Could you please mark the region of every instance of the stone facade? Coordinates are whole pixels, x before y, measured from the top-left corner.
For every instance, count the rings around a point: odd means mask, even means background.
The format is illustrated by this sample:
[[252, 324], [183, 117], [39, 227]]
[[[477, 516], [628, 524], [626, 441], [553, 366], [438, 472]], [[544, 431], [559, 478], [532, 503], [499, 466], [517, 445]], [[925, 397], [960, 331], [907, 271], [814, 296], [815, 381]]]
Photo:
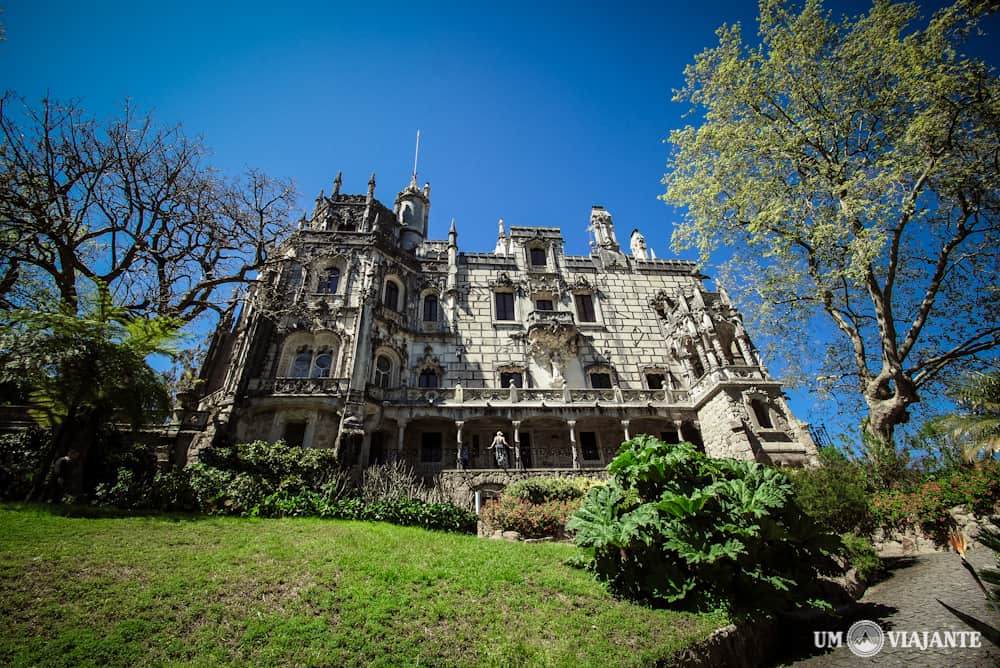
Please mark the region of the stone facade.
[[709, 292], [693, 262], [655, 259], [638, 230], [631, 232], [628, 255], [620, 248], [610, 212], [595, 206], [590, 217], [591, 254], [566, 256], [559, 228], [500, 225], [493, 252], [460, 252], [454, 221], [446, 240], [427, 240], [431, 187], [413, 181], [398, 194], [391, 209], [376, 200], [374, 174], [365, 195], [341, 194], [339, 174], [330, 196], [320, 193], [314, 208], [219, 327], [203, 369], [197, 411], [207, 417], [205, 430], [191, 444], [192, 453], [221, 440], [283, 439], [307, 447], [335, 448], [344, 463], [357, 467], [400, 458], [428, 477], [455, 470], [500, 469], [493, 446], [499, 431], [508, 469], [538, 470], [604, 468], [624, 439], [645, 432], [669, 441], [690, 440], [711, 454], [791, 465], [811, 463], [816, 449], [804, 425], [789, 413], [778, 382], [770, 377], [725, 291]]

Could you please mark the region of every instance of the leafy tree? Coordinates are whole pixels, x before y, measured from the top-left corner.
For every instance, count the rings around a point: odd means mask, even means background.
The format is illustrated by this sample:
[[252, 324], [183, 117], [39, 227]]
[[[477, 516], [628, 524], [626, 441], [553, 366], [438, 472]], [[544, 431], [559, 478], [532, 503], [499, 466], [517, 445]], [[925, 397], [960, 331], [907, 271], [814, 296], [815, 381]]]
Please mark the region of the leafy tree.
[[759, 322], [787, 342], [824, 322], [834, 326], [825, 356], [819, 355], [827, 389], [846, 387], [866, 404], [869, 433], [892, 445], [895, 426], [908, 420], [910, 407], [956, 367], [980, 364], [1000, 345], [998, 274], [1000, 263], [997, 144], [1000, 139], [1000, 85], [994, 71], [958, 50], [991, 3], [961, 2], [922, 22], [917, 5], [877, 0], [867, 14], [834, 21], [818, 0], [805, 0], [800, 10], [782, 0], [760, 1], [759, 47], [745, 43], [738, 25], [719, 28], [719, 45], [703, 51], [685, 71], [687, 85], [674, 96], [700, 114], [700, 124], [673, 131], [664, 200], [686, 208], [686, 220], [673, 232], [676, 247], [697, 247], [704, 258], [721, 245], [733, 253], [727, 269], [732, 282], [757, 286]]
[[80, 451], [86, 463], [88, 453], [108, 426], [124, 424], [135, 430], [143, 425], [162, 420], [170, 409], [170, 397], [163, 379], [147, 364], [147, 357], [154, 354], [173, 354], [171, 343], [177, 338], [181, 321], [169, 318], [145, 318], [131, 316], [126, 309], [113, 305], [107, 288], [101, 284], [93, 304], [86, 304], [79, 315], [68, 306], [53, 312], [19, 309], [7, 313], [10, 326], [0, 338], [0, 382], [14, 383], [23, 388], [28, 399], [30, 413], [39, 425], [54, 430], [44, 452], [32, 492], [35, 497], [42, 491], [45, 475], [57, 455], [73, 449]]
[[207, 151], [200, 141], [186, 137], [179, 127], [161, 128], [127, 106], [121, 116], [101, 123], [89, 118], [78, 105], [45, 99], [35, 108], [9, 93], [0, 98], [0, 306], [31, 306], [39, 286], [52, 292], [69, 312], [78, 311], [80, 294], [100, 283], [107, 285], [117, 304], [137, 314], [190, 320], [209, 310], [220, 311], [219, 289], [244, 282], [267, 261], [268, 251], [287, 229], [286, 221], [295, 197], [293, 185], [251, 170], [240, 179], [227, 180], [204, 163]]
[[987, 373], [974, 373], [964, 378], [953, 391], [953, 397], [965, 411], [942, 417], [941, 423], [955, 435], [967, 439], [968, 443], [964, 453], [966, 460], [972, 460], [982, 453], [986, 453], [991, 457], [1000, 450], [1000, 371], [992, 371]]

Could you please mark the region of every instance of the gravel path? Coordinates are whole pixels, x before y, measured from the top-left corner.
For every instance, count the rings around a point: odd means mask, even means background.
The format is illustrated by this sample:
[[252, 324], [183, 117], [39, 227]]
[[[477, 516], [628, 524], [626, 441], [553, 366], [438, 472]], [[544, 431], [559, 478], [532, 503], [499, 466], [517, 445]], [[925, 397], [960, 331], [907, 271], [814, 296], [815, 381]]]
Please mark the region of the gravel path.
[[[955, 553], [936, 553], [889, 560], [891, 575], [868, 590], [849, 617], [835, 622], [824, 622], [788, 630], [793, 656], [786, 657], [784, 665], [807, 667], [874, 666], [905, 666], [909, 668], [938, 668], [948, 666], [1000, 666], [1000, 616], [985, 600], [970, 574], [962, 567]], [[938, 648], [893, 647], [887, 634], [882, 650], [870, 658], [857, 657], [846, 645], [835, 649], [813, 649], [812, 631], [827, 630], [846, 632], [852, 623], [863, 618], [877, 622], [884, 631], [927, 633], [951, 631], [980, 631], [981, 648]], [[995, 566], [992, 551], [977, 546], [968, 553], [969, 561], [978, 569]]]

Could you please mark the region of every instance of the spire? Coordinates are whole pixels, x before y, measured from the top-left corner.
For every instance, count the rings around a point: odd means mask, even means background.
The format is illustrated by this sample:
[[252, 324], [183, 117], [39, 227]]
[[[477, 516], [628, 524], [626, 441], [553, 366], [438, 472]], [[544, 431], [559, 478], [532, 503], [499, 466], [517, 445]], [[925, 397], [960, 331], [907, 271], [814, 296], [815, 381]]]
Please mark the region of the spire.
[[457, 232], [454, 218], [452, 218], [451, 221], [449, 232], [449, 236], [457, 235]]
[[414, 162], [413, 170], [411, 180], [411, 186], [415, 188], [417, 187], [417, 171], [419, 151], [419, 147], [420, 133], [419, 128], [416, 132], [416, 140]]
[[375, 189], [376, 182], [375, 177], [375, 172], [372, 172], [370, 179], [368, 183], [368, 193], [367, 193], [369, 197], [373, 197]]
[[509, 251], [509, 245], [504, 225], [504, 221], [501, 217], [498, 222], [498, 235], [496, 247], [494, 252], [498, 255], [507, 255]]
[[457, 290], [457, 279], [458, 275], [457, 258], [457, 232], [454, 218], [452, 218], [448, 238], [448, 275], [446, 283], [446, 291], [450, 293]]
[[336, 198], [335, 197], [339, 195], [342, 184], [342, 171], [338, 171], [338, 173], [334, 181], [333, 188], [332, 197]]

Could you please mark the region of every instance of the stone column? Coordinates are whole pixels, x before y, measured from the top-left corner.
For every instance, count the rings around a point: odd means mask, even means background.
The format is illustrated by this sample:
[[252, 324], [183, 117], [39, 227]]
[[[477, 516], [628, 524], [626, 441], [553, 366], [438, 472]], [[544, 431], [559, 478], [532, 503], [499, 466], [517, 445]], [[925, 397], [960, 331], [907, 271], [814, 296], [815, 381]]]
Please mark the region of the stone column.
[[463, 460], [463, 450], [464, 448], [462, 440], [462, 430], [464, 423], [464, 421], [455, 420], [456, 432], [456, 469], [463, 470], [466, 468], [465, 463]]
[[630, 425], [630, 420], [620, 420], [624, 431], [625, 440], [627, 441], [631, 438], [629, 429]]
[[572, 463], [572, 469], [580, 469], [578, 452], [576, 444], [576, 433], [575, 429], [576, 423], [575, 419], [567, 421], [570, 431], [570, 440]]
[[674, 420], [675, 429], [677, 433], [679, 442], [684, 440], [682, 429], [683, 421], [679, 419]]
[[696, 350], [702, 364], [706, 372], [707, 372], [719, 365], [715, 362], [714, 357], [709, 353], [700, 337], [699, 337], [694, 340]]
[[752, 352], [752, 347], [748, 339], [745, 335], [741, 334], [736, 337], [737, 344], [744, 361], [749, 366], [753, 366], [755, 363]]
[[516, 470], [524, 470], [521, 447], [520, 443], [519, 432], [520, 421], [512, 421], [513, 433], [513, 445]]
[[720, 365], [724, 365], [728, 360], [728, 356], [724, 350], [721, 342], [717, 336], [712, 335], [709, 338], [716, 355], [718, 357]]

